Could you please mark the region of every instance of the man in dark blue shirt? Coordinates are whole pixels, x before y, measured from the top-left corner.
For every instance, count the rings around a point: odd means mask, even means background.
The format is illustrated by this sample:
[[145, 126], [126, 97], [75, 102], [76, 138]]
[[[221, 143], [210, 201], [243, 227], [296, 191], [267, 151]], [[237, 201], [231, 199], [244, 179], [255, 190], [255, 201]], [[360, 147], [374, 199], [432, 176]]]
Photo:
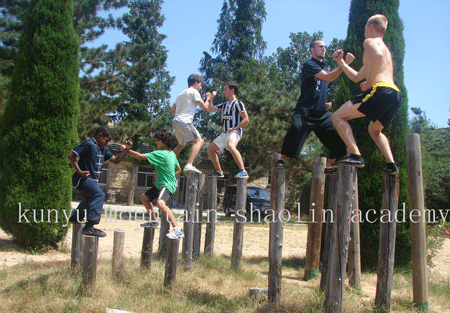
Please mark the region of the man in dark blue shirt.
[[[329, 83], [335, 80], [343, 71], [338, 67], [330, 72], [323, 61], [325, 57], [326, 49], [325, 43], [321, 40], [316, 40], [310, 44], [310, 50], [312, 58], [303, 64], [301, 72], [301, 94], [297, 102], [294, 112], [292, 123], [284, 139], [281, 154], [281, 159], [276, 161], [275, 167], [283, 167], [287, 157], [298, 159], [302, 148], [307, 137], [311, 131], [314, 131], [318, 138], [330, 152], [326, 171], [331, 170], [330, 165], [338, 158], [345, 156], [348, 152], [345, 144], [340, 137], [332, 123], [330, 110], [332, 106], [331, 102], [326, 103], [326, 97]], [[347, 61], [351, 63], [355, 57], [351, 54], [347, 54]]]
[[84, 142], [72, 150], [69, 154], [68, 158], [71, 165], [76, 171], [72, 177], [72, 181], [73, 187], [78, 189], [82, 193], [83, 199], [78, 206], [72, 213], [69, 222], [80, 222], [86, 217], [87, 221], [82, 231], [83, 234], [101, 237], [107, 236], [104, 232], [92, 226], [100, 222], [105, 195], [99, 186], [98, 182], [104, 161], [109, 161], [118, 165], [127, 154], [132, 145], [131, 141], [127, 140], [125, 149], [116, 158], [106, 146], [111, 141], [112, 137], [110, 129], [104, 125], [97, 128], [93, 138]]

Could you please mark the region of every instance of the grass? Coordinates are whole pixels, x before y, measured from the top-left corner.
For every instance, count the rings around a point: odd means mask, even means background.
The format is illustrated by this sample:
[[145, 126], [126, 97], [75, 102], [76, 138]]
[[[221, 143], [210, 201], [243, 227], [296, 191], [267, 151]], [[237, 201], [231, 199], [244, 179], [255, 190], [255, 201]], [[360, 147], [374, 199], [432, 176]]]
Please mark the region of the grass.
[[[86, 290], [81, 287], [81, 274], [71, 270], [69, 261], [39, 263], [33, 262], [26, 262], [10, 267], [1, 267], [0, 278], [2, 285], [0, 292], [0, 312], [105, 312], [107, 307], [132, 312], [238, 312], [323, 312], [325, 295], [317, 290], [318, 280], [304, 281], [301, 277], [303, 272], [304, 260], [296, 257], [283, 260], [282, 299], [277, 306], [270, 304], [262, 297], [249, 296], [249, 289], [255, 287], [262, 288], [267, 286], [268, 261], [264, 256], [245, 259], [237, 269], [231, 267], [230, 257], [225, 255], [211, 257], [203, 256], [193, 261], [191, 271], [187, 272], [183, 270], [183, 262], [179, 259], [176, 283], [172, 288], [164, 288], [165, 259], [153, 258], [151, 271], [141, 270], [138, 259], [126, 259], [124, 265], [124, 274], [121, 283], [112, 279], [111, 260], [98, 260], [97, 280], [95, 284]], [[412, 303], [412, 295], [411, 272], [395, 272], [391, 302], [391, 312], [417, 312]], [[430, 305], [430, 312], [449, 312], [450, 278], [438, 277], [430, 277], [429, 291]], [[373, 306], [374, 294], [372, 290], [367, 291], [363, 283], [363, 291], [354, 290], [347, 288], [344, 297], [343, 312], [376, 312]], [[372, 273], [364, 273], [362, 279], [367, 286], [376, 287], [376, 275]]]

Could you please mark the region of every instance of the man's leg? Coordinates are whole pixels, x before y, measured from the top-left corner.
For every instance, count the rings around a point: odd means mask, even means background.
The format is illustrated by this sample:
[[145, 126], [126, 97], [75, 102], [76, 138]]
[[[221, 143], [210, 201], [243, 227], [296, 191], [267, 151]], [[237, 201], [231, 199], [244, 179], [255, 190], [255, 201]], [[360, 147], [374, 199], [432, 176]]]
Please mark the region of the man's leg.
[[370, 135], [384, 156], [387, 163], [395, 163], [393, 155], [390, 146], [389, 142], [387, 138], [381, 131], [383, 130], [384, 126], [378, 121], [374, 122], [370, 122], [368, 130]]
[[200, 137], [198, 137], [193, 140], [194, 144], [191, 148], [189, 156], [186, 165], [192, 165], [200, 150], [204, 143], [203, 139]]
[[351, 154], [361, 155], [359, 148], [358, 148], [351, 128], [348, 122], [349, 120], [357, 118], [364, 117], [365, 115], [357, 110], [362, 103], [353, 104], [351, 101], [347, 101], [345, 104], [340, 107], [337, 111], [333, 113], [332, 117], [332, 121], [334, 126], [342, 139], [346, 145], [348, 149]]
[[167, 221], [171, 224], [173, 228], [178, 227], [179, 227], [179, 225], [176, 219], [173, 214], [172, 210], [167, 206], [164, 200], [160, 199], [159, 198], [156, 202], [157, 206], [159, 209], [164, 215]]
[[143, 203], [146, 209], [151, 215], [151, 220], [153, 221], [157, 221], [157, 217], [154, 211], [153, 205], [148, 197], [144, 192], [140, 197], [141, 202]]
[[234, 140], [229, 140], [227, 144], [227, 150], [232, 154], [233, 158], [237, 165], [240, 170], [244, 170], [244, 165], [241, 153], [237, 150], [237, 142]]
[[173, 153], [174, 152], [176, 156], [178, 156], [180, 152], [184, 149], [185, 145], [181, 145], [179, 144], [173, 149]]
[[281, 153], [281, 157], [282, 163], [279, 159], [275, 164], [275, 166], [278, 167], [284, 166], [284, 161], [286, 161], [288, 157], [293, 158], [298, 158], [305, 141], [311, 130], [308, 128], [308, 124], [304, 117], [298, 114], [294, 114], [291, 125], [286, 134], [283, 143]]
[[216, 172], [222, 172], [219, 159], [217, 154], [215, 153], [221, 149], [213, 142], [208, 146], [207, 151], [207, 152], [212, 162]]

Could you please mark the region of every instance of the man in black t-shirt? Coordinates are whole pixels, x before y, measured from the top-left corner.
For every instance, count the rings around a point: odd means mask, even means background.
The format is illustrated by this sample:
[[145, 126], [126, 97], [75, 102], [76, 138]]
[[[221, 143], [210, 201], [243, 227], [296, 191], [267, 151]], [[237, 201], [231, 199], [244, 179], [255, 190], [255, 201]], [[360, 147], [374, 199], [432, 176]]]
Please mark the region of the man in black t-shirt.
[[[281, 154], [281, 159], [276, 161], [275, 167], [283, 167], [287, 157], [298, 159], [302, 148], [307, 137], [311, 131], [314, 131], [318, 138], [330, 152], [326, 171], [331, 170], [330, 165], [338, 158], [345, 156], [348, 152], [345, 144], [340, 137], [332, 123], [330, 110], [332, 106], [331, 102], [326, 103], [326, 97], [329, 83], [335, 80], [344, 71], [338, 67], [330, 72], [323, 61], [325, 57], [326, 49], [325, 43], [321, 40], [316, 40], [310, 44], [310, 50], [312, 58], [303, 64], [301, 72], [301, 94], [297, 102], [294, 112], [292, 123], [284, 139]], [[347, 63], [353, 61], [354, 56], [348, 52], [346, 59]]]

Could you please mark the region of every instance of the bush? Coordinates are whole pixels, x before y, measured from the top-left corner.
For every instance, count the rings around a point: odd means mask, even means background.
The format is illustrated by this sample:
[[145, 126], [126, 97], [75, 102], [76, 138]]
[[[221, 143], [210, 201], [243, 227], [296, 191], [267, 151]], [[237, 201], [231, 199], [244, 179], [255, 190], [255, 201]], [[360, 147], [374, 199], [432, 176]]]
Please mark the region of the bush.
[[12, 235], [18, 244], [28, 249], [40, 249], [56, 245], [65, 235], [68, 229], [63, 226], [70, 211], [71, 189], [70, 177], [71, 173], [67, 159], [68, 154], [75, 143], [76, 127], [78, 111], [78, 55], [79, 47], [72, 21], [73, 5], [71, 0], [33, 0], [24, 16], [24, 28], [20, 39], [16, 68], [12, 81], [11, 93], [5, 108], [4, 119], [0, 135], [2, 151], [0, 155], [1, 184], [0, 199], [0, 226], [6, 232]]

